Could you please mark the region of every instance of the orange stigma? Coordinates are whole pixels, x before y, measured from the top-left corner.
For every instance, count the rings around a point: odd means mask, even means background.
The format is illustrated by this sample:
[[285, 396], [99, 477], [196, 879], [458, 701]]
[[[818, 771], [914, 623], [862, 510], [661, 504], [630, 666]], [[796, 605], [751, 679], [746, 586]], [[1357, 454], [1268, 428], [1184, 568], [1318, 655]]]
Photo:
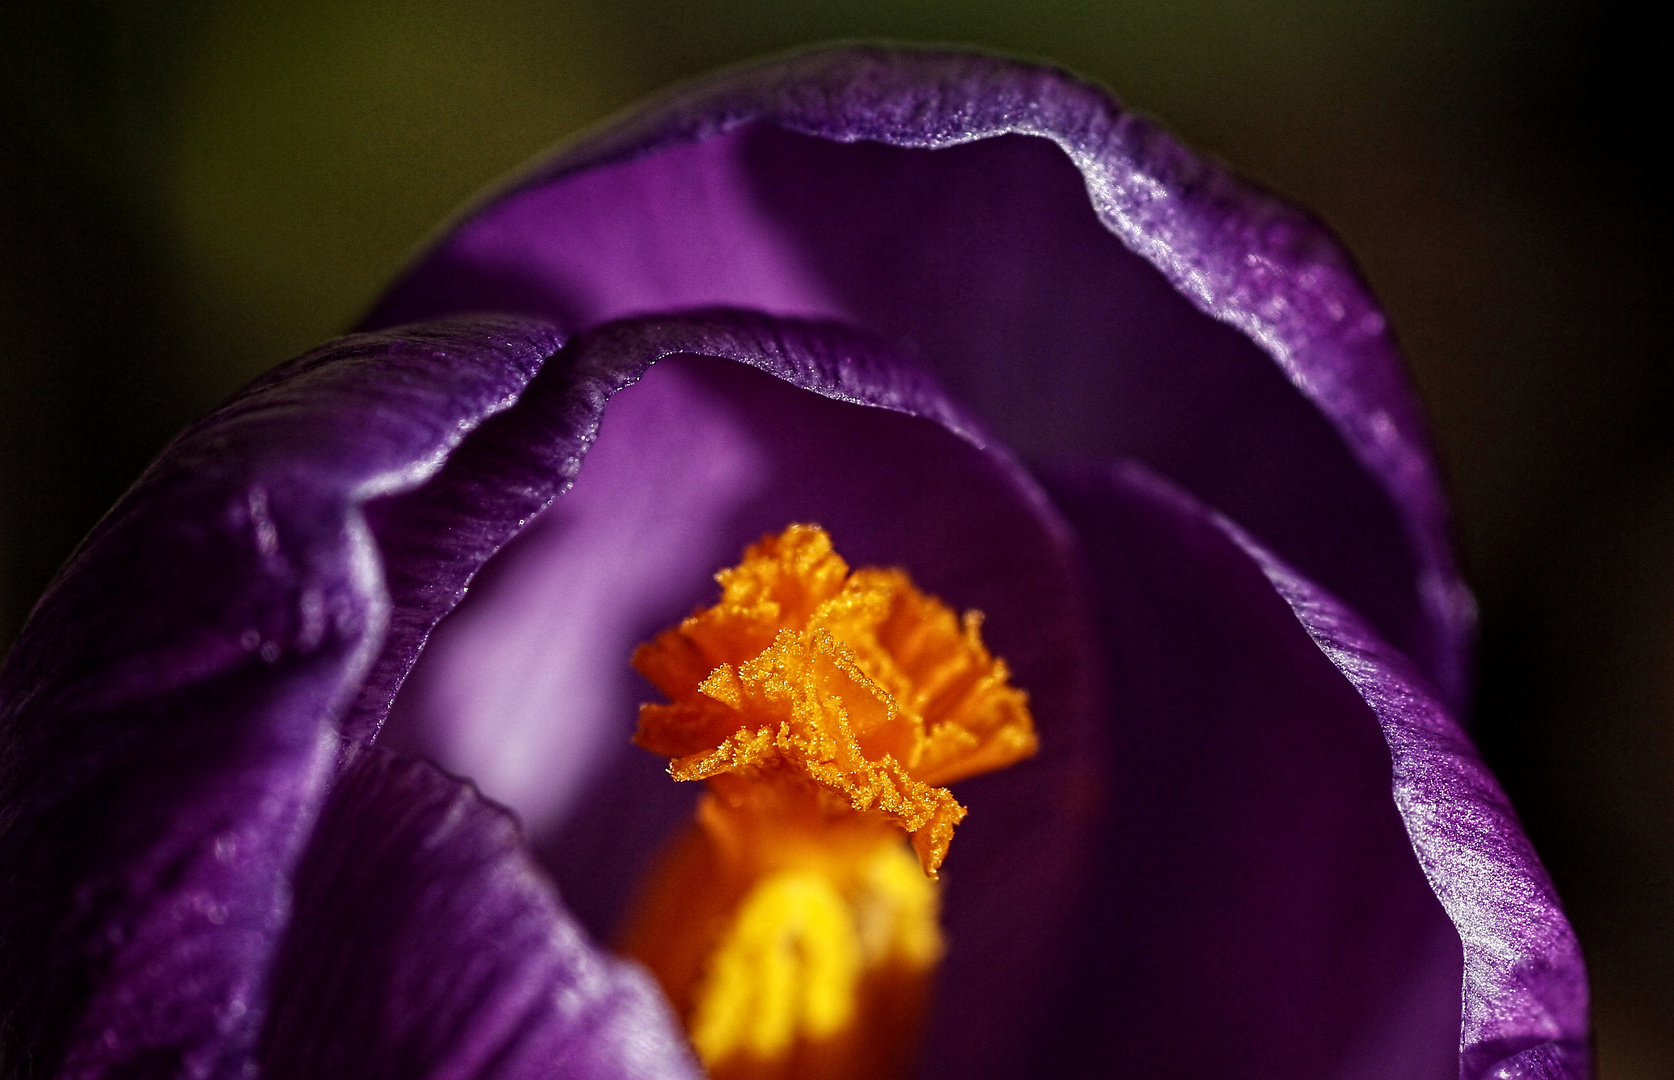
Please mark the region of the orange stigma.
[[642, 705], [635, 742], [669, 758], [673, 779], [709, 782], [694, 823], [653, 871], [624, 935], [623, 950], [650, 966], [686, 1023], [700, 1058], [718, 1080], [885, 1078], [901, 1074], [910, 1062], [932, 972], [942, 953], [936, 875], [966, 810], [943, 785], [1011, 764], [1034, 753], [1037, 743], [1025, 693], [1010, 685], [1007, 668], [980, 641], [981, 613], [958, 617], [941, 602], [918, 591], [902, 569], [850, 569], [818, 526], [794, 525], [749, 547], [741, 564], [718, 573], [722, 599], [637, 650], [632, 663], [671, 703]]

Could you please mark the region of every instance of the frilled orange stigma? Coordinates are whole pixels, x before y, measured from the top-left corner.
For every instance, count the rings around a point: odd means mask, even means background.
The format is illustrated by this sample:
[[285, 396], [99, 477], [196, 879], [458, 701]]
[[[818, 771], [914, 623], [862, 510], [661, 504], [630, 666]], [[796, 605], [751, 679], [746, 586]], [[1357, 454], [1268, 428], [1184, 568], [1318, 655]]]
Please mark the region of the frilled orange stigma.
[[917, 589], [901, 569], [849, 569], [818, 526], [796, 525], [749, 548], [741, 565], [718, 573], [722, 599], [636, 651], [632, 662], [671, 702], [642, 707], [635, 742], [669, 758], [674, 779], [708, 781], [693, 826], [664, 854], [631, 914], [621, 945], [659, 978], [714, 1080], [884, 1080], [902, 1075], [910, 1062], [934, 969], [943, 952], [936, 875], [965, 811], [944, 784], [1007, 765], [1035, 752], [1036, 740], [1025, 694], [1009, 684], [1006, 666], [981, 643], [979, 612], [959, 617]]
[[1010, 685], [1007, 668], [980, 641], [981, 614], [973, 611], [959, 619], [943, 603], [917, 590], [903, 570], [864, 568], [851, 573], [822, 528], [794, 525], [749, 547], [741, 565], [718, 573], [722, 598], [636, 651], [632, 663], [672, 704], [641, 707], [636, 743], [671, 758], [670, 773], [677, 780], [710, 780], [718, 796], [729, 803], [772, 801], [777, 812], [851, 811], [880, 814], [909, 834], [926, 872], [934, 876], [966, 811], [943, 785], [1011, 764], [1034, 753], [1037, 741], [1024, 692]]

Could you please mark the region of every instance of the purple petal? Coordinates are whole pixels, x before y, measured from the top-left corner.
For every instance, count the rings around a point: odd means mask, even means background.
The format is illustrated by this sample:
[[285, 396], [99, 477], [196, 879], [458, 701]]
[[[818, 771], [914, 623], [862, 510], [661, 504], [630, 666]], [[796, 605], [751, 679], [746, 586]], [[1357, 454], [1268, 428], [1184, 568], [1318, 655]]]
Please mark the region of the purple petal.
[[26, 1058], [53, 1076], [242, 1076], [259, 1029], [268, 964], [287, 915], [288, 874], [307, 836], [337, 753], [336, 723], [381, 643], [389, 612], [379, 559], [359, 508], [365, 499], [421, 482], [481, 418], [508, 405], [559, 340], [550, 326], [501, 319], [342, 339], [272, 373], [173, 442], [88, 538], [43, 598], [0, 674], [0, 884], [0, 1014], [8, 1017], [7, 1063]]
[[[460, 607], [431, 637], [380, 736], [464, 773], [519, 813], [577, 915], [594, 933], [608, 937], [655, 849], [689, 818], [694, 785], [671, 784], [661, 761], [629, 744], [637, 703], [653, 695], [625, 663], [633, 646], [713, 597], [712, 571], [736, 559], [745, 544], [796, 519], [821, 522], [854, 564], [905, 565], [922, 585], [954, 605], [986, 611], [985, 635], [1029, 690], [1044, 742], [1039, 758], [959, 789], [971, 808], [948, 861], [949, 992], [986, 986], [995, 996], [926, 1056], [970, 1063], [966, 1076], [1008, 1076], [1026, 1068], [1055, 983], [1099, 795], [1093, 729], [1095, 681], [1076, 553], [1058, 517], [1029, 478], [971, 427], [934, 388], [873, 344], [830, 326], [716, 312], [682, 318], [634, 320], [579, 336], [538, 375], [519, 404], [472, 437], [449, 464], [495, 460], [548, 461], [551, 475], [575, 475], [574, 486], [485, 569]], [[477, 519], [516, 523], [524, 473], [485, 470], [456, 484], [479, 495]], [[471, 457], [478, 439], [497, 445], [493, 456]], [[401, 500], [420, 502], [432, 493], [422, 488]]]
[[[907, 370], [871, 361], [872, 345], [856, 340], [852, 333], [809, 324], [777, 326], [752, 314], [717, 312], [708, 315], [645, 321], [602, 330], [571, 347], [534, 382], [518, 407], [491, 419], [446, 462], [435, 477], [411, 495], [380, 500], [369, 507], [369, 516], [387, 565], [394, 608], [389, 642], [366, 683], [348, 727], [354, 738], [363, 739], [376, 730], [436, 622], [458, 604], [476, 571], [569, 487], [596, 434], [603, 405], [617, 391], [637, 380], [653, 361], [691, 346], [704, 354], [742, 359], [822, 394], [933, 416], [951, 429], [981, 441], [976, 424]], [[691, 421], [675, 412], [665, 422], [678, 426]], [[787, 343], [775, 340], [780, 331], [792, 332]]]
[[295, 913], [275, 969], [272, 1016], [263, 1037], [262, 1074], [274, 1080], [350, 1077], [372, 1080], [465, 1077], [499, 1080], [695, 1078], [700, 1074], [667, 1003], [646, 971], [596, 950], [558, 902], [546, 877], [530, 860], [515, 822], [502, 810], [484, 802], [470, 785], [445, 776], [431, 766], [371, 749], [339, 777], [319, 818], [316, 836], [297, 872]]
[[1591, 1076], [1585, 968], [1578, 943], [1553, 886], [1501, 788], [1451, 714], [1401, 655], [1388, 648], [1349, 608], [1290, 569], [1229, 522], [1218, 523], [1258, 563], [1308, 633], [1374, 710], [1394, 757], [1395, 799], [1427, 877], [1460, 934], [1465, 951], [1461, 1076], [1464, 1080], [1541, 1080]]
[[849, 321], [909, 344], [948, 386], [1025, 453], [1129, 453], [1151, 462], [1251, 528], [1281, 554], [1356, 605], [1457, 703], [1462, 699], [1473, 611], [1447, 548], [1446, 511], [1423, 420], [1381, 314], [1345, 254], [1321, 226], [1196, 157], [1093, 87], [1054, 70], [985, 57], [845, 47], [735, 71], [692, 86], [553, 158], [463, 218], [369, 317], [372, 327], [469, 309], [539, 313], [574, 332], [628, 314], [718, 304]]
[[1117, 943], [1089, 962], [1143, 975], [1093, 995], [1085, 1023], [1113, 1024], [1115, 1041], [1143, 1049], [1123, 1061], [1141, 1075], [1180, 1067], [1182, 1044], [1204, 1061], [1203, 1075], [1436, 1077], [1575, 1080], [1589, 1076], [1583, 968], [1575, 940], [1547, 878], [1497, 784], [1425, 681], [1335, 599], [1285, 566], [1233, 525], [1145, 470], [1134, 466], [1053, 485], [1082, 532], [1096, 568], [1116, 699], [1114, 848], [1101, 941]]

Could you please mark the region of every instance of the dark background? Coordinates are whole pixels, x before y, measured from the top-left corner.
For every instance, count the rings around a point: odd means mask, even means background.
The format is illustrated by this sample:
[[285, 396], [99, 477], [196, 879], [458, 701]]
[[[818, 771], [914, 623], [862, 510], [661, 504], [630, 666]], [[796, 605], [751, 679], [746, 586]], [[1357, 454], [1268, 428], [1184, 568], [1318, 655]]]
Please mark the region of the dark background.
[[1391, 313], [1432, 414], [1456, 500], [1463, 557], [1484, 610], [1478, 734], [1562, 889], [1592, 965], [1601, 1080], [1674, 1077], [1674, 448], [1670, 230], [1671, 43], [1666, 15], [1583, 0], [993, 0], [713, 0], [701, 9], [671, 0], [317, 0], [18, 2], [0, 12], [0, 649], [9, 643], [49, 574], [170, 434], [247, 378], [345, 328], [412, 247], [461, 199], [546, 146], [667, 82], [764, 52], [843, 36], [972, 43], [1054, 59], [1099, 80], [1197, 145], [1328, 219], [1349, 243]]

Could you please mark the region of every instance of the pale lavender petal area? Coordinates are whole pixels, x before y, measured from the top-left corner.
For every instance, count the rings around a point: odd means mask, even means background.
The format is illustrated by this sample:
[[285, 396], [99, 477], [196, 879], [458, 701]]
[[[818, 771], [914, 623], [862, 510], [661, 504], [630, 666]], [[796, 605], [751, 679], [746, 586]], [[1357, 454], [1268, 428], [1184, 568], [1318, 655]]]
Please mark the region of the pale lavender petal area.
[[[1111, 823], [1117, 850], [1155, 861], [1112, 865], [1110, 922], [1117, 962], [1154, 974], [1157, 983], [1119, 982], [1101, 997], [1121, 1025], [1166, 1025], [1157, 997], [1211, 1016], [1262, 1015], [1255, 1040], [1216, 1040], [1216, 1025], [1193, 1021], [1190, 1045], [1221, 1054], [1219, 1075], [1269, 1075], [1251, 1065], [1330, 1040], [1325, 1032], [1357, 1031], [1373, 1040], [1338, 1059], [1356, 1067], [1298, 1060], [1270, 1075], [1436, 1077], [1482, 1080], [1583, 1080], [1590, 1075], [1583, 960], [1555, 893], [1506, 799], [1458, 725], [1416, 670], [1336, 599], [1295, 572], [1234, 525], [1140, 466], [1055, 481], [1053, 491], [1082, 532], [1097, 573], [1116, 699], [1133, 712], [1116, 724], [1117, 798], [1173, 800], [1167, 813]], [[1240, 873], [1241, 857], [1190, 831], [1205, 807], [1258, 863]], [[1191, 701], [1222, 699], [1213, 728], [1181, 732]], [[1221, 914], [1191, 933], [1181, 921], [1200, 896], [1218, 897]], [[1146, 909], [1166, 912], [1137, 936], [1122, 914], [1133, 894]], [[1178, 784], [1191, 747], [1220, 781]], [[1337, 989], [1296, 979], [1309, 964], [1333, 974]], [[1236, 806], [1251, 786], [1264, 792], [1265, 807]], [[1297, 1040], [1276, 1051], [1270, 1038], [1289, 1026]], [[1311, 810], [1288, 823], [1273, 814], [1287, 805]], [[1244, 921], [1265, 908], [1273, 921], [1258, 931]], [[1262, 966], [1250, 958], [1275, 943], [1284, 945]]]
[[[570, 906], [593, 933], [608, 939], [656, 849], [688, 820], [696, 786], [671, 783], [662, 761], [629, 744], [638, 703], [655, 695], [627, 666], [632, 647], [714, 597], [713, 571], [736, 561], [745, 545], [796, 520], [822, 523], [852, 564], [905, 565], [922, 585], [955, 606], [985, 611], [984, 635], [1028, 689], [1043, 737], [1038, 758], [958, 789], [971, 808], [947, 862], [945, 1001], [966, 1022], [926, 1048], [925, 1059], [964, 1062], [967, 1078], [1025, 1075], [1074, 943], [1069, 928], [1099, 800], [1096, 663], [1073, 539], [1035, 484], [928, 382], [874, 343], [837, 327], [728, 312], [617, 323], [577, 337], [537, 376], [519, 404], [475, 434], [437, 479], [476, 493], [477, 520], [518, 520], [511, 506], [524, 495], [520, 471], [464, 473], [478, 439], [574, 478], [574, 485], [482, 571], [455, 614], [435, 628], [378, 738], [463, 773], [518, 813]], [[436, 493], [422, 488], [400, 499], [416, 503]]]
[[547, 323], [489, 319], [342, 339], [277, 369], [175, 440], [85, 541], [40, 601], [0, 676], [0, 1016], [6, 1016], [8, 1067], [27, 1059], [42, 1074], [66, 1077], [235, 1077], [251, 1065], [272, 953], [289, 915], [288, 875], [306, 842], [339, 748], [335, 726], [381, 645], [390, 613], [379, 556], [359, 508], [368, 499], [420, 483], [482, 418], [508, 406], [561, 339]]
[[319, 817], [315, 839], [296, 873], [295, 912], [274, 970], [271, 1017], [261, 1041], [262, 1075], [270, 1080], [422, 1080], [446, 1077], [504, 1080], [694, 1080], [701, 1075], [675, 1018], [648, 972], [597, 950], [561, 905], [546, 874], [534, 865], [512, 816], [481, 798], [472, 786], [424, 764], [374, 749], [362, 753], [338, 778]]
[[[518, 407], [490, 420], [441, 467], [439, 475], [410, 495], [378, 500], [367, 511], [387, 566], [395, 613], [389, 642], [366, 683], [347, 728], [356, 739], [371, 736], [437, 621], [457, 605], [476, 571], [569, 487], [596, 434], [606, 400], [638, 379], [652, 362], [686, 345], [703, 346], [709, 355], [739, 358], [820, 393], [930, 416], [973, 439], [983, 439], [974, 420], [957, 411], [941, 393], [911, 369], [883, 360], [877, 346], [836, 328], [773, 321], [745, 313], [717, 312], [648, 320], [600, 330], [569, 349], [534, 382]], [[691, 453], [714, 457], [701, 443], [700, 417], [668, 412], [658, 430], [668, 433], [687, 429]], [[679, 585], [647, 578], [640, 588], [651, 596]], [[775, 340], [781, 329], [791, 334], [785, 343]]]
[[536, 313], [573, 332], [622, 316], [719, 303], [783, 315], [843, 319], [901, 342], [1013, 445], [1033, 458], [1071, 451], [1139, 456], [1236, 518], [1293, 563], [1343, 596], [1418, 663], [1455, 706], [1464, 698], [1473, 607], [1451, 560], [1444, 502], [1423, 419], [1383, 317], [1347, 256], [1321, 225], [1203, 160], [1093, 86], [1053, 69], [982, 56], [849, 46], [725, 73], [689, 86], [549, 159], [459, 219], [369, 316], [372, 327], [467, 310]]

